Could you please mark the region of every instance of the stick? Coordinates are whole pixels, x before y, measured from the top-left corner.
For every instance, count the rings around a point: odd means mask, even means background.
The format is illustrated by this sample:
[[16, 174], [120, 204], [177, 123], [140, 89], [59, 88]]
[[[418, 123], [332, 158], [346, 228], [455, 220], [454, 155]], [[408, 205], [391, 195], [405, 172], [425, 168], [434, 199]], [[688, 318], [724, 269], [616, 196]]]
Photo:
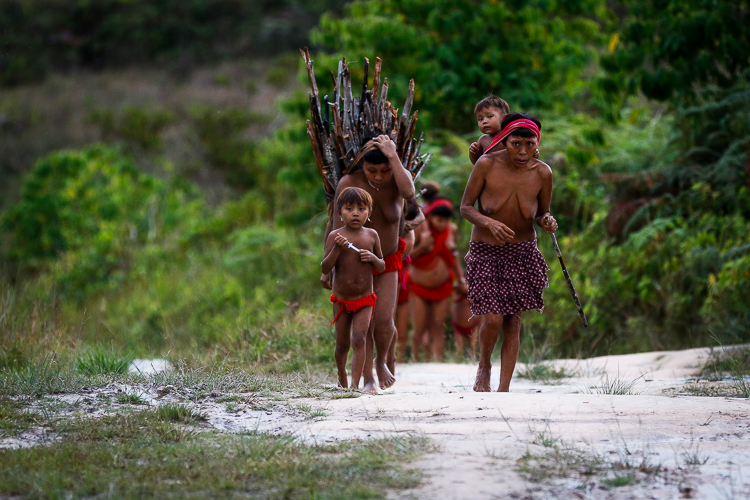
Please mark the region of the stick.
[[[554, 233], [549, 233], [551, 238], [565, 277], [570, 290], [583, 323], [584, 327], [588, 327], [588, 321], [573, 284], [562, 257], [561, 251]], [[545, 221], [548, 219], [545, 216]]]

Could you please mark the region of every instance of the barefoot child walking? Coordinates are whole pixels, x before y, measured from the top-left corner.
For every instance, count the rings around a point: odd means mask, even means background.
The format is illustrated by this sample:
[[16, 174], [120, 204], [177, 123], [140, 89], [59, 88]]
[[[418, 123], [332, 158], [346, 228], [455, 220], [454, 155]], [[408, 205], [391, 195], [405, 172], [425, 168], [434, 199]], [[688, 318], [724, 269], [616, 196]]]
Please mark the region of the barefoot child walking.
[[324, 275], [334, 270], [334, 275], [331, 300], [334, 304], [334, 320], [336, 335], [335, 359], [337, 367], [339, 385], [344, 388], [349, 387], [347, 377], [346, 364], [350, 345], [353, 350], [351, 388], [358, 388], [365, 361], [365, 343], [377, 298], [373, 290], [373, 269], [380, 273], [386, 268], [377, 231], [363, 227], [372, 211], [373, 205], [372, 197], [361, 188], [350, 187], [343, 190], [336, 200], [335, 212], [344, 224], [341, 228], [331, 231], [327, 238], [321, 267]]

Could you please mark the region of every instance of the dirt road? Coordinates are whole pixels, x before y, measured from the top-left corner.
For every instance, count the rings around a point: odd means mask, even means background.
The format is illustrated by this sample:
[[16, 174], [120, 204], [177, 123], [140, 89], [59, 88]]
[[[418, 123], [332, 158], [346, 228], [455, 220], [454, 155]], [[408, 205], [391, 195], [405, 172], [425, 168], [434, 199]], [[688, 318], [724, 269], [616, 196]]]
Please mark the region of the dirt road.
[[[750, 498], [750, 399], [680, 396], [683, 386], [706, 360], [707, 349], [594, 358], [586, 361], [561, 360], [550, 364], [549, 368], [575, 377], [537, 382], [515, 378], [509, 394], [472, 392], [475, 366], [458, 364], [399, 364], [396, 386], [380, 395], [327, 401], [307, 400], [298, 404], [309, 405], [315, 416], [303, 422], [291, 422], [277, 415], [260, 413], [214, 423], [234, 431], [243, 428], [294, 432], [306, 439], [319, 442], [411, 433], [427, 435], [437, 443], [439, 449], [414, 464], [426, 473], [426, 479], [419, 489], [391, 495], [395, 498], [443, 499], [508, 498], [718, 498]], [[627, 395], [597, 394], [616, 384], [631, 385]], [[496, 388], [499, 369], [495, 366], [492, 382]], [[520, 365], [517, 374], [527, 368]]]

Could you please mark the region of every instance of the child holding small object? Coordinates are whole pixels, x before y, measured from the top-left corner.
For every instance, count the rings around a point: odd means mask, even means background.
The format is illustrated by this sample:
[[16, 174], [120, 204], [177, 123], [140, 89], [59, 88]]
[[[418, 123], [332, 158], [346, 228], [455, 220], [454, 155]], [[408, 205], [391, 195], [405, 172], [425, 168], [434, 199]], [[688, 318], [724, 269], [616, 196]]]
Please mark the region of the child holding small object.
[[385, 268], [379, 237], [377, 231], [363, 227], [372, 211], [373, 203], [372, 197], [365, 190], [350, 186], [342, 191], [336, 201], [336, 213], [344, 224], [341, 228], [331, 231], [327, 238], [324, 252], [325, 256], [321, 265], [323, 275], [335, 270], [330, 300], [334, 303], [334, 319], [331, 324], [335, 324], [336, 334], [335, 360], [337, 366], [339, 385], [345, 388], [349, 387], [347, 377], [346, 364], [350, 345], [353, 350], [351, 388], [358, 388], [365, 361], [365, 343], [377, 298], [373, 290], [373, 271], [382, 272]]

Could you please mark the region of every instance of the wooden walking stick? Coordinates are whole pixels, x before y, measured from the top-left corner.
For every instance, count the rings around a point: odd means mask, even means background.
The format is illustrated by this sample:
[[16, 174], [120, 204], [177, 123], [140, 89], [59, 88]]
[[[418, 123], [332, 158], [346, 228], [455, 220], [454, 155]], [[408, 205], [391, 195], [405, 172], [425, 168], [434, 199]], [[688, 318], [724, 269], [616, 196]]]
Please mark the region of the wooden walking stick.
[[[588, 327], [588, 321], [573, 284], [562, 257], [561, 251], [554, 233], [549, 233], [551, 238], [558, 258], [568, 285], [583, 323], [584, 327]], [[548, 219], [548, 216], [545, 217], [545, 223]]]

